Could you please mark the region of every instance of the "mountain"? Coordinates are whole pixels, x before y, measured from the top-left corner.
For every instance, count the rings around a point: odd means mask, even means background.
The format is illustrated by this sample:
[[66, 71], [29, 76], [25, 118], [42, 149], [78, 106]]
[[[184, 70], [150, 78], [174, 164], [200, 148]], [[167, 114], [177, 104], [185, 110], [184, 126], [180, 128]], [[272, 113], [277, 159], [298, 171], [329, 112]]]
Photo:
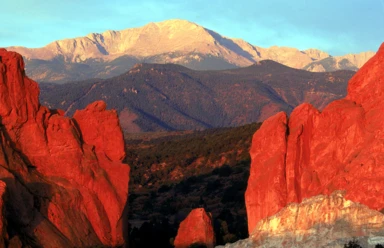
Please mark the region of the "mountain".
[[[191, 22], [183, 20], [170, 20], [156, 23], [150, 23], [142, 27], [128, 29], [120, 31], [107, 31], [103, 33], [91, 33], [84, 37], [55, 41], [42, 48], [8, 47], [8, 50], [15, 51], [23, 55], [26, 61], [26, 69], [31, 78], [40, 82], [62, 82], [95, 78], [106, 78], [118, 75], [128, 70], [136, 63], [170, 63], [179, 64], [195, 70], [218, 70], [249, 66], [261, 60], [272, 60], [294, 68], [304, 68], [317, 71], [321, 70], [332, 71], [343, 69], [351, 69], [355, 70], [365, 63], [373, 53], [358, 54], [341, 57], [333, 57], [322, 51], [315, 49], [310, 49], [302, 51], [294, 48], [273, 46], [269, 48], [264, 48], [252, 45], [243, 40], [229, 38]], [[347, 62], [333, 64], [322, 62], [318, 65], [310, 64], [327, 58], [331, 58], [339, 61], [343, 59]]]
[[[250, 234], [254, 233], [260, 222], [278, 213], [289, 204], [302, 202], [307, 198], [315, 197], [319, 195], [328, 195], [337, 190], [345, 191], [345, 199], [362, 204], [373, 210], [384, 211], [384, 199], [382, 195], [384, 188], [384, 168], [381, 163], [384, 150], [383, 114], [384, 102], [383, 98], [384, 90], [384, 42], [378, 51], [353, 77], [349, 82], [347, 96], [343, 99], [334, 101], [321, 111], [307, 103], [302, 104], [293, 110], [289, 118], [285, 113], [281, 112], [267, 119], [253, 137], [250, 153], [252, 159], [250, 175], [245, 196], [248, 220], [248, 229]], [[285, 226], [277, 225], [278, 221], [270, 223], [276, 227], [275, 234]], [[327, 216], [334, 216], [335, 212], [328, 208]], [[298, 225], [302, 218], [296, 218], [292, 225]], [[351, 233], [351, 235], [365, 236], [363, 232]], [[376, 226], [377, 231], [383, 233], [383, 226]], [[322, 225], [323, 220], [319, 219], [314, 225]]]
[[341, 71], [326, 73], [316, 73], [290, 68], [273, 61], [269, 60], [259, 62], [251, 66], [237, 69], [218, 71], [194, 71], [178, 65], [168, 64], [138, 64], [127, 72], [119, 76], [104, 80], [91, 80], [62, 85], [52, 84], [41, 84], [41, 101], [50, 107], [64, 109], [67, 115], [71, 115], [76, 109], [83, 108], [91, 102], [101, 99], [119, 112], [120, 122], [124, 130], [131, 132], [169, 130], [180, 130], [203, 129], [214, 127], [233, 126], [264, 120], [275, 113], [283, 110], [289, 112], [296, 106], [303, 102], [309, 102], [320, 108], [324, 108], [330, 101], [344, 97], [347, 82], [354, 72], [350, 71]]
[[315, 72], [320, 72], [340, 70], [344, 69], [345, 70], [351, 70], [356, 71], [368, 61], [375, 53], [373, 52], [364, 52], [359, 54], [351, 54], [343, 56], [333, 57], [332, 56], [315, 61], [307, 65], [302, 69]]
[[90, 104], [86, 109], [76, 111], [73, 118], [64, 117], [61, 111], [51, 110], [39, 103], [39, 85], [25, 75], [24, 65], [21, 55], [0, 48], [0, 147], [0, 179], [1, 197], [0, 206], [2, 210], [0, 214], [1, 247], [81, 247], [118, 246], [123, 244], [126, 238], [123, 232], [128, 224], [122, 223], [128, 213], [124, 212], [127, 202], [130, 167], [122, 162], [125, 156], [125, 149], [123, 137], [115, 110], [107, 110], [104, 102], [100, 101]]

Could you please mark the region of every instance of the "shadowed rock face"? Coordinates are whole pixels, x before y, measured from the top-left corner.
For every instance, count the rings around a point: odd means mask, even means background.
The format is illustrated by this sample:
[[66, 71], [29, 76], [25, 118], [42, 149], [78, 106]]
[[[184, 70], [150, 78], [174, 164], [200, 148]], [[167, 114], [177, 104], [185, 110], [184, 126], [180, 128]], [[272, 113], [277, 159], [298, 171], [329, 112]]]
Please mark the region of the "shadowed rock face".
[[382, 210], [384, 206], [383, 189], [384, 167], [382, 162], [384, 158], [384, 129], [383, 125], [384, 117], [384, 45], [382, 45], [376, 55], [365, 64], [349, 82], [348, 94], [345, 99], [335, 101], [329, 104], [321, 113], [309, 104], [302, 104], [293, 111], [289, 119], [284, 113], [280, 113], [268, 119], [255, 134], [252, 141], [251, 156], [252, 160], [250, 177], [245, 197], [248, 216], [249, 233], [253, 231], [259, 221], [276, 213], [289, 203], [300, 202], [304, 199], [321, 194], [329, 194], [336, 190], [346, 190], [345, 198], [366, 205], [373, 210]]
[[212, 218], [210, 213], [207, 214], [203, 208], [198, 208], [191, 211], [191, 212], [183, 222], [181, 222], [177, 235], [175, 239], [174, 244], [176, 248], [186, 248], [192, 245], [204, 245], [209, 248], [213, 248], [215, 243], [215, 239], [213, 227], [212, 222]]
[[62, 116], [62, 111], [51, 110], [39, 104], [39, 90], [37, 83], [25, 76], [23, 59], [19, 54], [0, 49], [0, 116], [1, 120], [0, 179], [5, 182], [8, 194], [5, 200], [5, 214], [8, 221], [8, 238], [19, 237], [24, 245], [32, 245], [48, 247], [78, 247], [104, 245], [114, 246], [123, 243], [122, 225], [121, 220], [128, 193], [129, 166], [121, 162], [125, 156], [123, 137], [115, 111], [107, 111], [103, 102], [92, 103], [84, 110], [76, 112], [74, 119]]
[[4, 204], [6, 189], [6, 184], [2, 181], [0, 181], [0, 247], [6, 247], [6, 243], [5, 242], [8, 238], [7, 229], [6, 231], [7, 225], [7, 223], [5, 217], [5, 202]]

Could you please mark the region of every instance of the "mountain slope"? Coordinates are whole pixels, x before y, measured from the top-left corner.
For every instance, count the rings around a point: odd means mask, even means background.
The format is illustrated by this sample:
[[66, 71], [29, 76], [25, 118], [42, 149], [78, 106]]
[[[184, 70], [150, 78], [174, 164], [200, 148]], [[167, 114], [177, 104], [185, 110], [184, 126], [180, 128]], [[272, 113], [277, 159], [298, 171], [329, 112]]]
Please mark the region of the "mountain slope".
[[[91, 33], [84, 37], [55, 41], [42, 48], [9, 47], [8, 49], [18, 52], [24, 56], [26, 60], [28, 74], [35, 80], [47, 82], [62, 82], [74, 80], [81, 80], [91, 78], [105, 78], [116, 76], [129, 69], [136, 63], [140, 62], [151, 63], [173, 63], [183, 65], [192, 69], [215, 70], [249, 66], [258, 61], [269, 59], [294, 68], [303, 68], [314, 62], [331, 57], [327, 53], [314, 49], [310, 49], [303, 51], [293, 48], [275, 46], [268, 48], [264, 48], [252, 45], [242, 39], [231, 39], [191, 22], [183, 20], [169, 20], [164, 22], [150, 23], [142, 27], [128, 29], [120, 31], [107, 31], [103, 33]], [[330, 71], [341, 69], [357, 69], [369, 58], [370, 54], [351, 55], [344, 57], [355, 67], [329, 66], [323, 70]], [[313, 66], [309, 66], [308, 70], [314, 70]]]
[[314, 73], [290, 68], [270, 60], [260, 62], [249, 67], [219, 71], [194, 71], [178, 65], [139, 64], [129, 71], [117, 77], [104, 80], [93, 80], [62, 85], [48, 84], [41, 84], [41, 101], [53, 108], [63, 108], [69, 116], [77, 109], [95, 100], [105, 100], [109, 106], [118, 110], [121, 124], [125, 130], [133, 132], [144, 131], [201, 129], [226, 126], [236, 126], [266, 119], [273, 114], [283, 110], [289, 112], [296, 106], [303, 102], [309, 102], [320, 108], [324, 107], [331, 101], [344, 96], [347, 82], [354, 72], [350, 71], [341, 71], [330, 73]]

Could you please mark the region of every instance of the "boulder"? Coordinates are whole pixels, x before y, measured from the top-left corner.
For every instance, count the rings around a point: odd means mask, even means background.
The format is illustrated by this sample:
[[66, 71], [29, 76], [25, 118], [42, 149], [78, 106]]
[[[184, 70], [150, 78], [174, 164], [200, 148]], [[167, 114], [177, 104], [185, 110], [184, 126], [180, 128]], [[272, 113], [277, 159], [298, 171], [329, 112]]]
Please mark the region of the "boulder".
[[186, 248], [192, 245], [204, 245], [209, 248], [213, 248], [215, 244], [215, 237], [212, 223], [212, 219], [211, 214], [207, 213], [203, 208], [198, 208], [192, 210], [185, 220], [181, 222], [173, 245], [177, 248]]

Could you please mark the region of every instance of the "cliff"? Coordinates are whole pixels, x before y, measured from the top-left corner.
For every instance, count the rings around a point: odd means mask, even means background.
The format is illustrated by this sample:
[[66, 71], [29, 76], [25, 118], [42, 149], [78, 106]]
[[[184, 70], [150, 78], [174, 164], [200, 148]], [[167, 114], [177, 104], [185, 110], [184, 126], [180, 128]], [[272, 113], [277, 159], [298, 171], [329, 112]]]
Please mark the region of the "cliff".
[[250, 176], [245, 197], [248, 216], [248, 229], [251, 234], [259, 221], [275, 214], [289, 203], [296, 202], [300, 203], [303, 199], [322, 194], [328, 195], [337, 190], [346, 190], [345, 198], [349, 200], [363, 204], [374, 210], [381, 211], [384, 207], [384, 199], [382, 195], [384, 188], [384, 168], [383, 164], [384, 144], [383, 110], [384, 106], [384, 43], [375, 56], [366, 63], [349, 82], [348, 93], [345, 99], [335, 101], [329, 104], [321, 113], [309, 104], [302, 104], [296, 108], [288, 119], [285, 113], [280, 113], [268, 119], [254, 135], [250, 152], [252, 160]]
[[17, 236], [24, 245], [47, 247], [79, 247], [101, 245], [115, 246], [123, 243], [122, 216], [127, 199], [129, 175], [129, 166], [121, 162], [125, 155], [123, 137], [115, 111], [107, 110], [101, 101], [91, 104], [84, 111], [78, 111], [73, 119], [63, 116], [63, 112], [46, 108], [39, 103], [39, 88], [36, 82], [28, 78], [25, 74], [23, 58], [19, 54], [0, 49], [0, 135], [1, 139], [0, 160], [0, 178], [6, 184], [5, 213], [8, 224], [9, 240]]

